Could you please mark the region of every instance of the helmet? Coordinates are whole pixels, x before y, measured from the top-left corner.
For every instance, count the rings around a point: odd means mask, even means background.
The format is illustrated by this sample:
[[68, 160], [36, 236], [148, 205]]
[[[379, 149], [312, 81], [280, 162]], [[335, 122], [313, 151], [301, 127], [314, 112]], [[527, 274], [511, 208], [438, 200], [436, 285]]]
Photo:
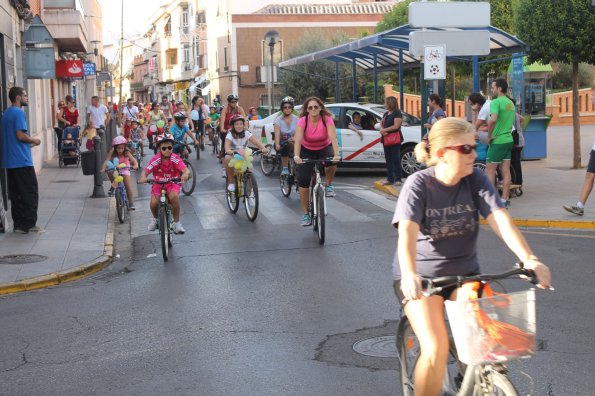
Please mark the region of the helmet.
[[290, 96], [285, 96], [281, 101], [281, 106], [282, 108], [285, 103], [290, 104], [293, 108], [294, 104], [294, 98]]
[[231, 117], [229, 123], [231, 124], [229, 125], [234, 125], [236, 121], [241, 120], [243, 123], [245, 120], [245, 118], [240, 114], [236, 114]]
[[168, 133], [163, 133], [165, 134], [159, 135], [157, 136], [156, 140], [156, 144], [159, 146], [162, 142], [167, 141], [171, 141], [173, 144], [175, 141], [173, 135], [172, 135]]
[[187, 119], [187, 117], [184, 113], [180, 112], [178, 112], [174, 114], [174, 118], [176, 121], [181, 120]]
[[234, 94], [230, 94], [227, 96], [227, 100], [228, 102], [233, 101], [238, 101], [239, 99], [238, 95]]
[[217, 109], [217, 106], [215, 105], [210, 105], [209, 108], [210, 110], [212, 108]]
[[131, 117], [130, 121], [132, 122], [130, 123], [135, 123], [139, 124], [139, 120], [137, 118], [133, 117]]
[[127, 144], [127, 139], [123, 136], [119, 135], [121, 136], [116, 136], [112, 141], [112, 147], [123, 144]]

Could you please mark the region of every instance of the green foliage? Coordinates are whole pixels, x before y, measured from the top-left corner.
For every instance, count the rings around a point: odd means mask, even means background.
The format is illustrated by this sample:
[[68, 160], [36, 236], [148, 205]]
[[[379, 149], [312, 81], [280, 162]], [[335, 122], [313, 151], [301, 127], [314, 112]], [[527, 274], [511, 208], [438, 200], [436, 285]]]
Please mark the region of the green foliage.
[[578, 62], [595, 63], [595, 40], [593, 39], [595, 30], [595, 8], [591, 4], [590, 0], [524, 0], [517, 3], [514, 10], [514, 25], [519, 38], [529, 45], [530, 49], [529, 56], [529, 62], [539, 61], [543, 63], [559, 62], [568, 63]]
[[[572, 65], [560, 63], [552, 65], [555, 71], [552, 77], [552, 88], [555, 90], [569, 90], [572, 85]], [[579, 88], [589, 88], [594, 81], [593, 78], [594, 68], [593, 66], [582, 62], [579, 66], [578, 76]]]
[[399, 3], [389, 12], [384, 15], [382, 21], [379, 22], [376, 27], [376, 32], [380, 32], [394, 28], [400, 26], [408, 24], [408, 9], [409, 5], [413, 0], [406, 0]]

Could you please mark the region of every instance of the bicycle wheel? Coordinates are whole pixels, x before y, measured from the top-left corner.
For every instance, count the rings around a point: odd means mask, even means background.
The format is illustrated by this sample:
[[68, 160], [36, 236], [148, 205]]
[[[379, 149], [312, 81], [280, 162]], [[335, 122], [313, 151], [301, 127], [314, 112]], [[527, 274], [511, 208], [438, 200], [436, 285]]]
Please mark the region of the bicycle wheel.
[[[198, 160], [200, 160], [200, 144], [197, 146], [195, 146], [196, 158]], [[199, 140], [200, 142], [200, 137]]]
[[188, 196], [191, 195], [195, 188], [196, 184], [196, 172], [193, 166], [189, 161], [185, 161], [186, 166], [189, 168], [190, 172], [190, 176], [186, 182], [182, 184], [182, 190], [184, 194]]
[[125, 219], [125, 205], [123, 196], [122, 191], [120, 187], [118, 187], [115, 192], [116, 204], [117, 216], [120, 223], [123, 223]]
[[317, 202], [316, 203], [316, 220], [318, 240], [320, 245], [323, 245], [325, 241], [325, 219], [326, 215], [325, 198], [325, 192], [323, 187], [319, 186], [317, 190], [316, 198]]
[[270, 143], [265, 146], [269, 151], [267, 154], [260, 154], [260, 162], [262, 173], [269, 177], [273, 172], [275, 168], [277, 159], [277, 155], [272, 153], [273, 147]]
[[226, 179], [225, 192], [226, 190], [228, 208], [230, 212], [235, 214], [237, 211], [239, 207], [239, 200], [237, 184], [236, 177], [234, 177], [234, 179], [235, 191], [233, 192], [228, 191], [227, 188], [229, 181], [226, 177]]
[[162, 254], [164, 261], [168, 261], [169, 246], [170, 234], [169, 236], [170, 231], [168, 222], [168, 218], [166, 209], [162, 205], [159, 209], [159, 230]]
[[166, 211], [168, 223], [168, 231], [167, 235], [168, 247], [172, 247], [173, 243], [174, 227], [173, 219], [173, 215], [171, 206], [168, 205], [167, 211]]
[[251, 173], [245, 177], [244, 186], [244, 204], [247, 217], [251, 221], [255, 221], [258, 215], [259, 201], [258, 189], [257, 182], [255, 176]]
[[315, 198], [314, 187], [310, 185], [309, 192], [309, 204], [308, 208], [311, 221], [313, 228], [314, 231], [316, 232], [318, 228], [318, 224], [315, 220], [315, 213], [314, 202]]
[[290, 195], [292, 190], [293, 180], [293, 175], [289, 174], [290, 175], [284, 175], [280, 176], [280, 186], [282, 194], [286, 197], [289, 198]]

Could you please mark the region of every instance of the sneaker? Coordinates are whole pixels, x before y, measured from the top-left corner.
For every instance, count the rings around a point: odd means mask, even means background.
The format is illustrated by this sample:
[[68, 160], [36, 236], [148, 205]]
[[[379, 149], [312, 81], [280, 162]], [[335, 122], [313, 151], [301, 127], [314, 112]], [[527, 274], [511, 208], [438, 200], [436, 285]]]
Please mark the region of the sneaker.
[[310, 215], [308, 214], [304, 214], [301, 221], [301, 226], [310, 226], [312, 225], [312, 221]]
[[287, 176], [289, 175], [289, 171], [288, 167], [283, 167], [282, 171], [281, 172], [281, 176]]
[[564, 205], [563, 208], [567, 211], [574, 214], [581, 216], [585, 215], [584, 214], [584, 208], [579, 207], [575, 205], [569, 206]]
[[148, 230], [151, 231], [155, 231], [158, 227], [158, 220], [156, 218], [152, 218], [150, 224], [148, 226]]
[[328, 197], [334, 197], [336, 194], [332, 185], [327, 185], [325, 188], [325, 196]]
[[178, 223], [175, 223], [175, 228], [174, 230], [175, 234], [183, 234], [185, 233], [185, 229], [183, 227], [180, 222], [176, 222]]
[[227, 189], [230, 192], [235, 192], [235, 185], [233, 184], [228, 184]]
[[227, 176], [226, 171], [223, 167], [222, 169], [221, 176], [222, 178], [226, 178]]
[[19, 228], [14, 228], [13, 231], [14, 233], [21, 234], [28, 234], [29, 231]]
[[255, 205], [255, 199], [253, 197], [249, 197], [248, 200], [248, 202], [249, 206], [254, 207]]
[[39, 233], [43, 233], [46, 231], [43, 228], [38, 226], [34, 226], [29, 229], [28, 232]]
[[511, 202], [509, 201], [511, 200], [502, 200], [502, 202], [504, 206], [507, 210], [510, 209]]
[[135, 210], [135, 208], [134, 204], [129, 204], [128, 206], [128, 210], [133, 211]]
[[201, 143], [200, 147], [201, 151], [205, 151], [205, 145]]
[[110, 188], [108, 192], [108, 196], [113, 196], [114, 194], [114, 192], [115, 190], [113, 186], [111, 187]]

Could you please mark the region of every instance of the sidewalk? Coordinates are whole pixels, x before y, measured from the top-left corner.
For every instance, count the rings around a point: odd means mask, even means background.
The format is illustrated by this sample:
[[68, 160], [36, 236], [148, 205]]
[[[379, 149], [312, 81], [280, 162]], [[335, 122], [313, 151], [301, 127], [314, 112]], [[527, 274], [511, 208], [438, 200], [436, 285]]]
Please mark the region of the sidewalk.
[[[42, 233], [16, 234], [11, 230], [5, 234], [0, 233], [0, 295], [52, 285], [79, 278], [104, 267], [109, 264], [112, 254], [112, 240], [115, 210], [110, 211], [111, 199], [107, 198], [90, 199], [93, 188], [93, 176], [83, 176], [81, 169], [71, 166], [59, 168], [56, 159], [41, 170], [38, 175], [39, 191], [40, 195], [37, 224], [46, 230]], [[20, 263], [12, 264], [6, 262], [19, 262], [34, 258], [26, 255], [41, 255], [37, 262], [24, 264]], [[22, 256], [17, 258], [7, 257], [13, 255]]]

